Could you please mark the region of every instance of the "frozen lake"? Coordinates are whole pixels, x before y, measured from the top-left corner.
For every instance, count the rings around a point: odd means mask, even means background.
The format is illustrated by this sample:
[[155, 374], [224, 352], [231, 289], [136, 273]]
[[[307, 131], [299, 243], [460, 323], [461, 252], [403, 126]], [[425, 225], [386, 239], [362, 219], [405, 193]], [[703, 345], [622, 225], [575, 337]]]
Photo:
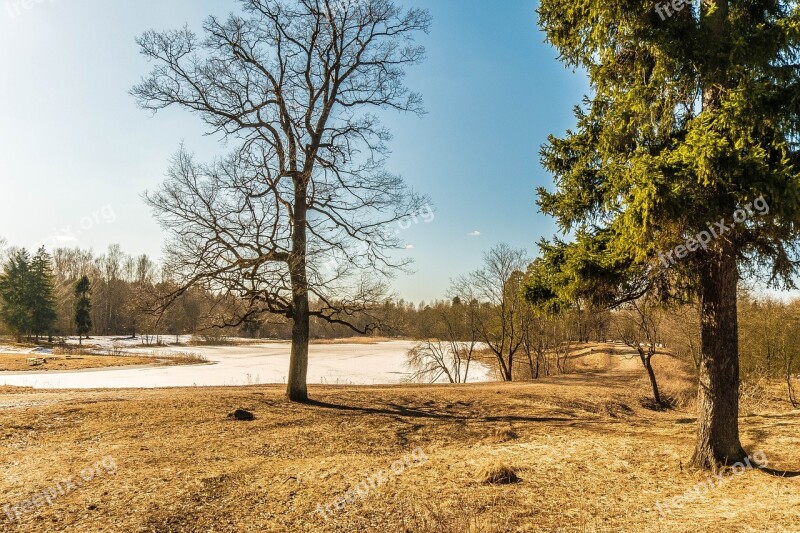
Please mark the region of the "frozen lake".
[[[97, 369], [83, 371], [0, 373], [0, 385], [23, 386], [46, 389], [139, 388], [209, 386], [236, 386], [260, 384], [281, 384], [286, 382], [289, 362], [290, 347], [288, 343], [267, 342], [256, 344], [235, 346], [172, 348], [156, 348], [142, 351], [187, 351], [202, 354], [211, 364], [186, 366]], [[374, 344], [338, 344], [310, 346], [308, 384], [376, 385], [404, 383], [410, 375], [406, 362], [406, 353], [416, 343], [408, 341], [393, 341]], [[470, 369], [470, 382], [489, 381], [489, 370], [486, 366], [473, 362]]]

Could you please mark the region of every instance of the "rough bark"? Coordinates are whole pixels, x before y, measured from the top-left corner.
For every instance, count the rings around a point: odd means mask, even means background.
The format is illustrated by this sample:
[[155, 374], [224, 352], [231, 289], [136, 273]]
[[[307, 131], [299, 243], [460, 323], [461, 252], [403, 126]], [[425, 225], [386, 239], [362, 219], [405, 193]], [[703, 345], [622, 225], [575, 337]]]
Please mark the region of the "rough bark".
[[736, 299], [739, 274], [735, 255], [729, 246], [725, 246], [717, 257], [710, 259], [701, 274], [702, 292], [701, 315], [701, 353], [698, 396], [697, 400], [698, 420], [696, 447], [692, 462], [696, 467], [714, 469], [721, 465], [729, 465], [743, 460], [746, 456], [739, 439], [738, 415], [739, 411], [739, 366], [737, 304]]
[[310, 329], [308, 295], [294, 295], [294, 309], [291, 352], [289, 373], [287, 385], [287, 396], [291, 401], [304, 402], [308, 400], [307, 381], [307, 376]]

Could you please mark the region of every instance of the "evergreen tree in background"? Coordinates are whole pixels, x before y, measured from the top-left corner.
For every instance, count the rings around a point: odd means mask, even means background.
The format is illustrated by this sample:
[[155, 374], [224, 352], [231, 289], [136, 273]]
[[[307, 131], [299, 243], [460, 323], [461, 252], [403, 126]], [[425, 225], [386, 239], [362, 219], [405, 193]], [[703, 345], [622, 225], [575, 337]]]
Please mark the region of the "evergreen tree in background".
[[15, 336], [18, 342], [22, 342], [22, 337], [30, 333], [33, 328], [32, 310], [29, 304], [31, 269], [31, 260], [29, 254], [24, 250], [13, 253], [3, 267], [3, 273], [0, 278], [0, 318]]
[[37, 343], [41, 334], [51, 336], [57, 316], [56, 311], [55, 286], [51, 257], [42, 246], [31, 261], [29, 289], [27, 300], [31, 315], [31, 332], [35, 335]]
[[90, 280], [85, 274], [76, 282], [74, 290], [76, 299], [75, 306], [75, 324], [77, 333], [79, 337], [79, 344], [82, 344], [82, 340], [83, 336], [87, 336], [92, 327], [91, 312], [91, 301], [90, 297], [91, 289]]
[[33, 258], [23, 249], [12, 254], [4, 266], [0, 279], [0, 319], [8, 326], [20, 343], [25, 335], [35, 335], [37, 340], [44, 334], [51, 335], [56, 318], [56, 305], [54, 285], [54, 277], [51, 258], [44, 248], [40, 248]]
[[702, 336], [699, 376], [697, 439], [693, 463], [704, 469], [745, 459], [739, 436], [739, 368], [737, 289], [740, 276], [765, 280], [777, 288], [794, 288], [800, 262], [800, 81], [800, 7], [796, 1], [752, 0], [708, 0], [685, 3], [682, 10], [667, 2], [614, 2], [594, 0], [542, 0], [539, 9], [541, 26], [566, 65], [587, 71], [592, 92], [576, 110], [577, 126], [562, 137], [551, 137], [542, 151], [543, 166], [555, 177], [556, 191], [540, 190], [540, 209], [556, 218], [563, 233], [574, 236], [573, 242], [543, 242], [542, 256], [529, 272], [527, 297], [544, 308], [557, 309], [587, 300], [613, 306], [651, 293], [664, 301], [699, 301]]

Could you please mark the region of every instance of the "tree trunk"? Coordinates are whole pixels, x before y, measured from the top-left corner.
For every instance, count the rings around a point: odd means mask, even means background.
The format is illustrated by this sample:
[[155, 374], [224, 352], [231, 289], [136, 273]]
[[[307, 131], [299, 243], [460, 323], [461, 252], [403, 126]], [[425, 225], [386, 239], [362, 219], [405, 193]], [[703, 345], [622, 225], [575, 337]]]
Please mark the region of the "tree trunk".
[[289, 271], [293, 294], [292, 325], [292, 339], [290, 365], [287, 386], [287, 395], [290, 400], [296, 402], [304, 402], [308, 401], [307, 382], [308, 358], [310, 331], [309, 303], [307, 271], [307, 219], [306, 190], [305, 182], [300, 178], [295, 183], [295, 208], [292, 241], [293, 249], [289, 263]]
[[793, 407], [797, 408], [799, 405], [795, 397], [793, 385], [793, 376], [794, 358], [794, 354], [788, 356], [787, 371], [786, 377], [787, 381], [788, 394], [790, 403]]
[[295, 294], [293, 301], [294, 308], [293, 313], [292, 339], [290, 365], [287, 389], [287, 396], [291, 401], [304, 402], [308, 400], [307, 382], [308, 356], [310, 331], [309, 306], [307, 291], [305, 294]]
[[649, 378], [651, 385], [653, 393], [654, 400], [657, 406], [663, 405], [661, 399], [656, 377], [651, 361], [651, 357], [648, 356], [643, 359], [643, 362]]
[[528, 359], [529, 363], [530, 375], [531, 379], [534, 380], [538, 378], [538, 372], [536, 372], [530, 350], [526, 350], [526, 355]]
[[496, 358], [497, 358], [501, 376], [504, 381], [510, 381], [510, 377], [511, 373], [505, 362], [504, 357], [502, 353], [496, 353]]
[[720, 465], [729, 465], [743, 460], [746, 456], [739, 439], [738, 417], [739, 405], [739, 363], [738, 342], [737, 299], [738, 270], [733, 246], [726, 242], [714, 256], [709, 258], [701, 273], [702, 292], [701, 315], [701, 326], [702, 338], [698, 398], [698, 422], [696, 448], [692, 462], [697, 467], [714, 470]]
[[[739, 277], [736, 248], [734, 244], [735, 234], [720, 235], [713, 247], [709, 248], [707, 256], [699, 271], [701, 298], [701, 348], [699, 372], [697, 441], [692, 464], [700, 468], [716, 470], [720, 465], [730, 465], [747, 458], [739, 439], [738, 415], [739, 407], [739, 366], [737, 300], [737, 288]], [[701, 3], [701, 24], [708, 40], [703, 45], [711, 48], [707, 51], [723, 57], [727, 41], [729, 6], [729, 0], [712, 0]], [[712, 114], [720, 108], [724, 90], [729, 89], [732, 81], [725, 60], [709, 65], [702, 75], [703, 97], [703, 112]], [[731, 200], [727, 205], [731, 214], [736, 207]]]

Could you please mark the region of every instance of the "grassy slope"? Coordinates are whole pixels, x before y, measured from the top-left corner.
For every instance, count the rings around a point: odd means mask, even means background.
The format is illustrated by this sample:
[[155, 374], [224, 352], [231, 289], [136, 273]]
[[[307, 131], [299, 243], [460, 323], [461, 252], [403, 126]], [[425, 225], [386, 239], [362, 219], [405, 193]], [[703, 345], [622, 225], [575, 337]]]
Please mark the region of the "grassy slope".
[[[730, 478], [722, 487], [660, 519], [654, 502], [680, 495], [708, 476], [682, 467], [691, 453], [694, 417], [689, 405], [670, 412], [653, 412], [642, 407], [648, 388], [638, 363], [593, 354], [583, 370], [602, 363], [614, 368], [521, 384], [358, 388], [313, 387], [317, 405], [293, 405], [283, 400], [281, 387], [122, 391], [38, 392], [0, 388], [0, 506], [19, 502], [111, 454], [117, 461], [118, 472], [92, 481], [28, 515], [21, 524], [10, 524], [0, 508], [0, 530], [19, 531], [246, 531], [715, 531], [800, 531], [800, 478], [785, 479], [754, 471]], [[743, 442], [750, 450], [765, 450], [773, 467], [800, 470], [800, 417], [771, 400], [742, 420]], [[377, 471], [388, 470], [393, 463], [419, 446], [430, 460], [422, 466], [405, 471], [326, 521], [315, 510]], [[475, 479], [484, 466], [498, 463], [518, 468], [522, 483], [502, 486], [485, 485]], [[668, 392], [687, 399], [689, 382], [674, 362], [662, 356], [658, 369]], [[254, 410], [256, 422], [227, 421], [226, 414], [238, 407]], [[495, 436], [511, 429], [518, 437], [504, 442]]]

